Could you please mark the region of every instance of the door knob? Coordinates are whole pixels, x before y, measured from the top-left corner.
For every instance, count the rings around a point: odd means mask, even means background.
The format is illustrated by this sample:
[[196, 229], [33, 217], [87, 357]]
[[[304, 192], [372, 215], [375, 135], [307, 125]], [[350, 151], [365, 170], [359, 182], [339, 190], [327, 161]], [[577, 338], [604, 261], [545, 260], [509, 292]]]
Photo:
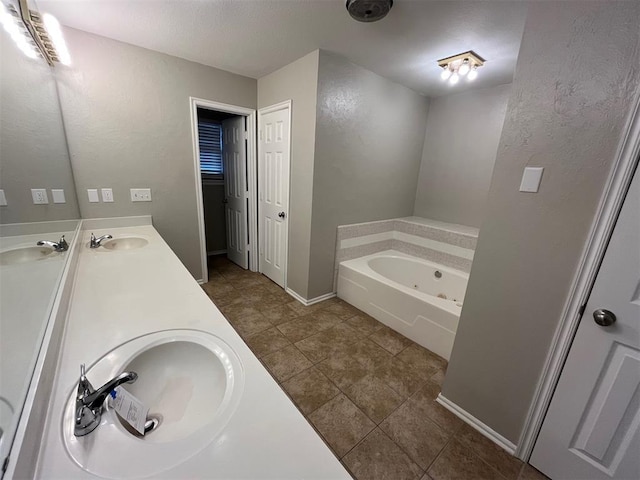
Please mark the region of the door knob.
[[284, 220], [285, 216], [285, 212], [279, 212], [278, 215], [278, 217], [283, 218]]
[[594, 322], [601, 326], [610, 326], [616, 322], [616, 317], [614, 313], [608, 310], [604, 309], [598, 309], [593, 312]]

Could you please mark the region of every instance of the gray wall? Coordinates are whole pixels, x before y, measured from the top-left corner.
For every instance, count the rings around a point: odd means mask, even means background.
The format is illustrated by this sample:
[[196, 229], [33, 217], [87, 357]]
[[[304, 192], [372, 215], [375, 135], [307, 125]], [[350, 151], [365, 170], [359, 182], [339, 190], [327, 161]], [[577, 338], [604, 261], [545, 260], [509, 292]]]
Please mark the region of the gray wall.
[[407, 216], [412, 214], [426, 126], [428, 100], [419, 94], [352, 63], [340, 56], [320, 50], [313, 191], [313, 201], [308, 300], [333, 291], [333, 280], [337, 225]]
[[[71, 67], [59, 71], [59, 90], [82, 217], [87, 218], [150, 214], [157, 229], [195, 278], [201, 278], [201, 269], [190, 109], [189, 96], [251, 108], [256, 108], [256, 80], [66, 27], [64, 33], [73, 62]], [[88, 203], [86, 188], [113, 187], [115, 203]], [[152, 202], [131, 203], [129, 188], [150, 187], [152, 191]]]
[[219, 185], [203, 184], [203, 201], [205, 220], [206, 252], [213, 252], [226, 250], [227, 246], [226, 239], [226, 227], [225, 208], [223, 202], [225, 196], [224, 185]]
[[[517, 443], [556, 328], [615, 155], [628, 114], [638, 90], [640, 55], [640, 2], [533, 2], [530, 6], [487, 203], [485, 218], [479, 238], [463, 310], [443, 390], [443, 395], [513, 442]], [[523, 168], [527, 165], [545, 167], [540, 193], [518, 193]]]
[[[30, 59], [19, 50], [3, 29], [0, 33], [0, 69], [2, 73], [0, 82], [0, 186], [5, 192], [8, 205], [0, 208], [0, 224], [75, 219], [80, 217], [57, 94], [55, 82], [51, 69], [42, 58]], [[49, 201], [49, 205], [34, 205], [31, 196], [31, 188], [46, 188]], [[65, 190], [66, 204], [54, 204], [51, 195], [52, 188]]]
[[486, 201], [510, 92], [510, 84], [434, 98], [430, 101], [422, 159], [413, 215], [459, 224], [480, 227], [485, 211]]
[[303, 297], [308, 298], [310, 244], [314, 154], [315, 141], [319, 51], [317, 50], [296, 61], [258, 80], [258, 107], [263, 108], [287, 100], [292, 99], [291, 154], [288, 247], [287, 286]]

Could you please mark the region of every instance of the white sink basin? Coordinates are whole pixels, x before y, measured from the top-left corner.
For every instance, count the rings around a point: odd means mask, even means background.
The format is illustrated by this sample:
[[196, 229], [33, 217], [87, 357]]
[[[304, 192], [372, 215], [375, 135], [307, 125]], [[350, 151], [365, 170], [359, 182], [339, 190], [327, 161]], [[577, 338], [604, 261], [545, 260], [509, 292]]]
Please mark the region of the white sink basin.
[[41, 260], [47, 258], [54, 253], [56, 253], [54, 249], [44, 246], [29, 246], [27, 247], [23, 247], [7, 250], [0, 253], [0, 265], [10, 265], [31, 262]]
[[102, 248], [109, 250], [128, 250], [140, 248], [145, 246], [149, 243], [146, 239], [139, 237], [125, 237], [121, 238], [116, 238], [106, 241], [102, 243]]
[[[96, 251], [118, 251], [131, 250], [144, 247], [149, 244], [148, 240], [142, 237], [132, 236], [127, 237], [118, 237], [108, 240], [102, 241], [101, 246], [93, 250]], [[90, 247], [88, 243], [86, 247]]]
[[[242, 393], [244, 376], [241, 362], [231, 347], [218, 337], [196, 330], [168, 330], [139, 337], [116, 348], [96, 362], [87, 372], [87, 377], [96, 388], [123, 371], [135, 371], [139, 376], [135, 383], [122, 385], [125, 389], [137, 397], [150, 408], [149, 416], [161, 420], [156, 428], [144, 436], [132, 433], [116, 413], [105, 404], [100, 425], [91, 433], [82, 437], [73, 436], [76, 385], [73, 385], [62, 419], [63, 438], [67, 450], [79, 467], [95, 475], [110, 478], [135, 478], [152, 476], [180, 464], [210, 444], [222, 431], [235, 410]], [[124, 467], [122, 463], [125, 458], [134, 459]]]

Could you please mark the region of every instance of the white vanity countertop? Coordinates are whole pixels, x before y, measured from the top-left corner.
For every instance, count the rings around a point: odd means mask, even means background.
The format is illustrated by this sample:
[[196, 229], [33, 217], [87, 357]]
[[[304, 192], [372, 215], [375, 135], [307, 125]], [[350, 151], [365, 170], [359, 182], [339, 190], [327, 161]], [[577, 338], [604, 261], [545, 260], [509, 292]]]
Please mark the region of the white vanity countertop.
[[[244, 391], [237, 409], [222, 432], [204, 449], [183, 463], [158, 475], [154, 473], [153, 478], [260, 479], [347, 479], [351, 477], [222, 315], [152, 226], [138, 226], [93, 231], [98, 236], [109, 233], [115, 237], [142, 236], [150, 242], [146, 247], [125, 251], [90, 250], [84, 246], [89, 242], [90, 231], [81, 232], [83, 247], [80, 255], [58, 371], [38, 464], [37, 478], [47, 479], [96, 478], [78, 467], [67, 452], [62, 438], [61, 427], [64, 405], [77, 385], [80, 363], [86, 363], [87, 367], [114, 348], [135, 337], [157, 331], [171, 329], [197, 329], [216, 335], [232, 347], [241, 360], [245, 374]], [[122, 477], [127, 478], [127, 462], [136, 462], [135, 458], [122, 459]]]

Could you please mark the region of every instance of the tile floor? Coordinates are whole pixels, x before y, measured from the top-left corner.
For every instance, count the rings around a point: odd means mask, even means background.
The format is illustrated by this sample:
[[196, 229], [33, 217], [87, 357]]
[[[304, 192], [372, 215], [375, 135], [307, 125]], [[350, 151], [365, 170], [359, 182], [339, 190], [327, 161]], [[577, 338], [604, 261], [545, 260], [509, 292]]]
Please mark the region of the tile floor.
[[385, 326], [363, 312], [336, 298], [306, 308], [264, 276], [243, 270], [223, 257], [212, 257], [210, 261], [210, 278], [203, 288], [302, 413], [356, 480], [383, 479], [450, 480], [454, 479], [519, 480], [539, 480], [547, 478], [533, 468], [508, 454], [435, 402], [447, 367], [446, 361]]

